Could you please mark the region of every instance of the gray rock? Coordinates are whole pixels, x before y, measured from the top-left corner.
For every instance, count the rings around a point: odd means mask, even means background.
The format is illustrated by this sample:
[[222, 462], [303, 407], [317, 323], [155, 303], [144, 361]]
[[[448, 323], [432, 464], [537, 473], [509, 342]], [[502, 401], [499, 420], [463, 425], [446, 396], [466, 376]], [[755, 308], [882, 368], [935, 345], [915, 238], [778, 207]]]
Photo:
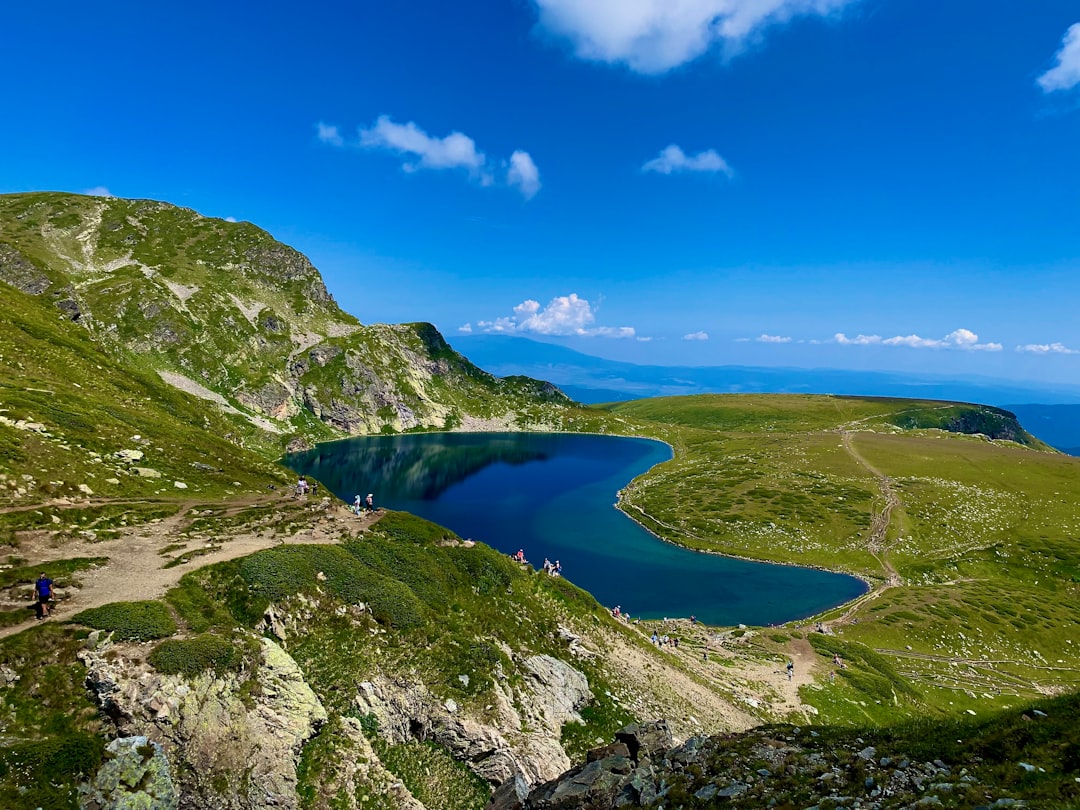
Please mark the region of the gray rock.
[[172, 778], [168, 760], [161, 745], [150, 741], [144, 735], [113, 739], [106, 748], [105, 760], [93, 780], [81, 786], [79, 792], [80, 807], [104, 810], [178, 810], [179, 796]]

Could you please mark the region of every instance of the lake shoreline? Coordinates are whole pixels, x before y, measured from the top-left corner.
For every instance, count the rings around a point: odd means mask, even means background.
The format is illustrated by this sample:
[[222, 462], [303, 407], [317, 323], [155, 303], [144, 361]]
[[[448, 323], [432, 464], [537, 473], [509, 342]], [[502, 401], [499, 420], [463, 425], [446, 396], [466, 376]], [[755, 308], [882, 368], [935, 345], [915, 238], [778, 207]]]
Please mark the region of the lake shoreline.
[[[625, 497], [632, 485], [667, 461], [677, 460], [677, 448], [670, 442], [656, 436], [643, 434], [638, 426], [624, 426], [638, 431], [629, 432], [554, 430], [503, 430], [499, 431], [483, 430], [436, 430], [391, 434], [376, 434], [364, 436], [354, 436], [318, 443], [308, 450], [302, 450], [295, 454], [285, 454], [280, 461], [287, 466], [286, 459], [295, 455], [301, 457], [308, 453], [318, 454], [324, 461], [336, 453], [349, 453], [349, 450], [334, 450], [329, 448], [359, 440], [365, 441], [391, 440], [396, 442], [421, 441], [421, 437], [428, 436], [430, 441], [438, 443], [438, 436], [444, 436], [444, 442], [463, 441], [468, 444], [456, 446], [463, 447], [471, 446], [482, 447], [489, 436], [493, 440], [499, 435], [535, 436], [540, 442], [545, 436], [554, 441], [563, 440], [588, 440], [593, 437], [620, 438], [648, 444], [655, 449], [639, 451], [651, 457], [652, 463], [644, 469], [638, 465], [637, 470], [624, 470], [625, 476], [612, 476], [605, 487], [596, 491], [593, 500], [598, 495], [608, 502], [596, 504], [600, 510], [614, 506], [621, 514], [617, 521], [629, 517], [635, 529], [643, 529], [641, 537], [647, 542], [658, 542], [663, 546], [683, 554], [697, 552], [709, 555], [715, 559], [727, 559], [733, 564], [759, 566], [768, 568], [806, 571], [806, 576], [823, 575], [848, 579], [849, 584], [835, 595], [839, 597], [833, 604], [805, 604], [814, 600], [803, 597], [795, 598], [789, 606], [795, 609], [782, 618], [785, 611], [781, 609], [781, 617], [754, 617], [748, 616], [743, 619], [737, 616], [704, 616], [713, 611], [702, 605], [697, 610], [691, 605], [682, 604], [678, 606], [684, 609], [679, 611], [674, 604], [667, 605], [662, 611], [660, 603], [645, 611], [658, 617], [665, 616], [672, 618], [680, 616], [686, 611], [686, 618], [695, 613], [712, 626], [726, 626], [744, 623], [759, 626], [782, 626], [794, 624], [842, 609], [874, 590], [874, 583], [865, 577], [853, 575], [847, 571], [837, 571], [823, 566], [789, 561], [779, 562], [741, 554], [733, 554], [711, 549], [695, 549], [690, 546], [659, 534], [659, 528], [674, 529], [664, 524], [643, 509], [627, 501]], [[325, 476], [329, 470], [308, 467], [301, 462], [291, 469], [303, 470], [325, 485], [330, 493], [342, 487], [340, 481], [335, 482], [336, 475]], [[391, 504], [393, 509], [404, 509], [460, 531], [462, 526], [456, 525], [452, 519], [440, 519], [440, 514], [411, 508], [404, 502]], [[616, 598], [609, 586], [601, 586], [597, 592], [585, 585], [585, 589], [593, 596], [598, 604], [605, 604], [609, 598]], [[731, 591], [733, 580], [725, 579], [724, 592], [738, 599], [747, 593], [744, 586], [737, 586]], [[704, 564], [697, 576], [698, 588], [702, 588], [702, 577], [708, 577], [706, 571], [713, 570], [713, 564]], [[777, 602], [777, 595], [763, 603], [778, 606], [789, 601], [785, 598]], [[685, 599], [675, 598], [662, 598], [661, 602], [685, 603]], [[647, 552], [644, 545], [640, 559], [649, 559], [654, 552]], [[421, 459], [421, 469], [440, 470], [439, 466], [431, 467]], [[611, 489], [615, 490], [616, 502], [611, 503]], [[394, 486], [387, 482], [388, 492], [395, 492]], [[438, 473], [434, 472], [436, 480], [446, 481]], [[656, 524], [657, 529], [650, 528], [645, 522]], [[590, 518], [582, 516], [588, 526]], [[444, 512], [441, 517], [450, 518], [449, 514]], [[779, 588], [787, 588], [778, 581]], [[636, 516], [633, 511], [640, 512], [640, 517]], [[349, 488], [360, 484], [348, 484]], [[576, 517], [571, 519], [580, 525]], [[623, 554], [620, 558], [631, 559]], [[601, 450], [599, 456], [606, 455]], [[630, 581], [638, 581], [631, 577]], [[472, 457], [471, 450], [468, 456]], [[695, 568], [699, 567], [690, 563]]]

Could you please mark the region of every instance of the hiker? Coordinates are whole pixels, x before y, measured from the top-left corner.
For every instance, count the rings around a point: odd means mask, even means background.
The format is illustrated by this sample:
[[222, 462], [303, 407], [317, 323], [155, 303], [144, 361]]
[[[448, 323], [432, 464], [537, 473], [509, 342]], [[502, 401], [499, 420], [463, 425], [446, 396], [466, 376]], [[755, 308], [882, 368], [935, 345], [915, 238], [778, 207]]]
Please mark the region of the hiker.
[[363, 505], [361, 496], [357, 493], [354, 497], [354, 501], [352, 507], [352, 512], [358, 517], [361, 513]]
[[549, 575], [552, 567], [552, 563], [550, 562], [549, 558], [545, 557], [543, 565], [543, 571]]
[[562, 568], [560, 561], [556, 560], [550, 572], [551, 576], [557, 577], [561, 576], [561, 572]]
[[376, 511], [373, 498], [373, 494], [369, 493], [366, 498], [366, 508], [368, 512], [373, 513]]
[[519, 549], [517, 553], [513, 555], [513, 559], [519, 563], [523, 564], [527, 562], [524, 554], [523, 549]]
[[615, 618], [619, 618], [621, 614], [621, 607], [617, 604], [612, 611], [612, 616]]
[[300, 475], [296, 487], [296, 495], [298, 498], [307, 496], [309, 486], [305, 476]]
[[53, 595], [52, 587], [53, 583], [51, 579], [47, 578], [44, 572], [41, 572], [34, 585], [34, 591], [36, 599], [35, 613], [37, 619], [47, 618], [50, 612], [49, 604]]
[[787, 663], [786, 668], [788, 680], [791, 681], [793, 678], [794, 664], [790, 659]]

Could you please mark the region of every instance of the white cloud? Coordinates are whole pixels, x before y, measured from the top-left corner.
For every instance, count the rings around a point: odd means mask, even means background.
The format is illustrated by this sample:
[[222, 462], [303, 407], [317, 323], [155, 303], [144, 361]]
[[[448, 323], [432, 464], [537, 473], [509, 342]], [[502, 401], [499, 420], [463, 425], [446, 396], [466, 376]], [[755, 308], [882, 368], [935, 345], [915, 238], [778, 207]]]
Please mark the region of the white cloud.
[[687, 171], [694, 172], [722, 173], [730, 178], [734, 173], [728, 163], [713, 148], [691, 156], [686, 155], [679, 146], [672, 144], [662, 150], [658, 156], [646, 162], [642, 167], [642, 171], [649, 172], [655, 172], [667, 175], [674, 173]]
[[114, 196], [107, 187], [101, 186], [97, 186], [84, 190], [82, 193], [89, 196], [102, 197], [112, 197]]
[[540, 28], [570, 41], [577, 57], [588, 60], [624, 64], [638, 73], [659, 74], [698, 58], [717, 43], [730, 52], [736, 51], [770, 25], [783, 23], [797, 16], [829, 14], [858, 0], [532, 0], [538, 9]]
[[1069, 27], [1063, 38], [1061, 49], [1056, 53], [1056, 65], [1038, 77], [1037, 83], [1045, 93], [1068, 90], [1080, 86], [1080, 22]]
[[882, 338], [877, 335], [866, 335], [860, 334], [853, 338], [849, 338], [843, 333], [836, 333], [834, 336], [834, 341], [842, 345], [870, 345], [882, 343]]
[[956, 349], [971, 351], [1002, 351], [1001, 343], [979, 343], [977, 334], [969, 330], [960, 328], [940, 339], [924, 338], [914, 334], [906, 336], [896, 336], [884, 339], [878, 335], [859, 335], [851, 339], [843, 333], [837, 333], [834, 337], [835, 342], [842, 345], [875, 345], [902, 346], [911, 348]]
[[224, 218], [226, 222], [234, 223], [238, 222], [236, 218], [232, 216], [228, 216]]
[[596, 319], [595, 310], [586, 299], [580, 298], [575, 292], [569, 295], [553, 298], [544, 308], [535, 300], [527, 300], [514, 307], [512, 315], [497, 318], [492, 321], [477, 321], [477, 329], [489, 333], [530, 333], [554, 336], [568, 336], [634, 338], [636, 333], [633, 327], [619, 327], [593, 326]]
[[1025, 353], [1046, 354], [1080, 354], [1080, 350], [1072, 349], [1059, 342], [1047, 344], [1029, 344], [1017, 346], [1016, 351]]
[[793, 339], [790, 337], [769, 335], [767, 334], [763, 334], [755, 339], [757, 342], [779, 344], [790, 343]]
[[688, 341], [706, 341], [709, 339], [709, 335], [703, 331], [698, 331], [696, 332], [690, 333], [683, 336], [683, 340]]
[[360, 146], [370, 148], [379, 148], [418, 158], [416, 162], [406, 162], [402, 167], [407, 171], [415, 171], [424, 168], [438, 169], [455, 168], [464, 168], [472, 172], [479, 172], [486, 162], [486, 157], [477, 149], [474, 141], [463, 133], [455, 131], [442, 138], [430, 136], [414, 123], [400, 124], [393, 122], [389, 116], [383, 115], [378, 118], [372, 127], [359, 129]]
[[458, 328], [458, 331], [464, 334], [470, 334], [474, 331], [471, 323], [466, 323]]
[[318, 139], [324, 143], [339, 147], [344, 146], [344, 139], [337, 126], [327, 125], [319, 121], [316, 125]]
[[526, 199], [531, 199], [540, 189], [539, 169], [528, 152], [515, 149], [508, 161], [491, 161], [477, 146], [474, 140], [461, 132], [455, 131], [443, 137], [431, 136], [412, 121], [400, 125], [386, 115], [378, 117], [372, 126], [358, 129], [358, 140], [350, 143], [342, 136], [338, 127], [320, 122], [315, 124], [319, 141], [335, 147], [355, 147], [389, 151], [408, 158], [402, 164], [403, 170], [410, 173], [425, 169], [463, 169], [483, 187], [497, 185], [497, 176], [502, 184], [517, 188]]
[[510, 164], [507, 176], [507, 181], [509, 185], [518, 187], [526, 199], [530, 199], [538, 192], [541, 187], [539, 176], [539, 171], [528, 152], [517, 150], [510, 156]]

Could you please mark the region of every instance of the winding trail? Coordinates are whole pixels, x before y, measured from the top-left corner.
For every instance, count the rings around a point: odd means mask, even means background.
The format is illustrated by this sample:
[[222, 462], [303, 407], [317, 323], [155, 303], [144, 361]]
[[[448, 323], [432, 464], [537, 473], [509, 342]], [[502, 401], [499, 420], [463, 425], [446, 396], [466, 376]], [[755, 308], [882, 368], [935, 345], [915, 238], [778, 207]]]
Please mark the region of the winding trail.
[[[28, 566], [82, 557], [109, 557], [106, 564], [74, 574], [78, 586], [59, 590], [50, 616], [64, 620], [83, 610], [118, 601], [140, 601], [160, 598], [185, 574], [200, 567], [246, 556], [261, 550], [283, 544], [332, 544], [375, 523], [382, 514], [355, 516], [344, 505], [326, 500], [300, 501], [280, 494], [214, 502], [182, 501], [176, 513], [155, 523], [145, 523], [125, 529], [119, 538], [105, 541], [72, 540], [57, 545], [52, 530], [25, 532], [17, 551]], [[27, 608], [25, 622], [0, 628], [0, 640], [20, 632], [35, 624], [30, 608], [31, 587], [22, 585], [9, 589], [9, 598], [0, 600], [3, 608]], [[231, 518], [250, 512], [249, 524], [213, 532], [183, 535], [206, 510], [212, 510], [214, 519]], [[96, 499], [73, 504], [50, 504], [66, 511], [110, 504], [146, 504], [146, 501]], [[4, 512], [25, 511], [21, 506], [0, 510]], [[51, 505], [38, 504], [29, 508], [40, 509]], [[170, 567], [164, 567], [179, 558], [185, 558]], [[287, 523], [287, 534], [278, 527]]]
[[850, 428], [856, 423], [850, 423], [840, 427], [839, 432], [844, 449], [856, 463], [869, 472], [876, 480], [884, 502], [881, 510], [873, 515], [866, 548], [879, 564], [885, 573], [885, 581], [851, 602], [843, 614], [831, 624], [850, 624], [856, 611], [867, 602], [877, 598], [888, 589], [902, 585], [903, 581], [894, 567], [888, 559], [887, 533], [892, 520], [893, 511], [903, 506], [889, 477], [866, 460], [854, 445]]

